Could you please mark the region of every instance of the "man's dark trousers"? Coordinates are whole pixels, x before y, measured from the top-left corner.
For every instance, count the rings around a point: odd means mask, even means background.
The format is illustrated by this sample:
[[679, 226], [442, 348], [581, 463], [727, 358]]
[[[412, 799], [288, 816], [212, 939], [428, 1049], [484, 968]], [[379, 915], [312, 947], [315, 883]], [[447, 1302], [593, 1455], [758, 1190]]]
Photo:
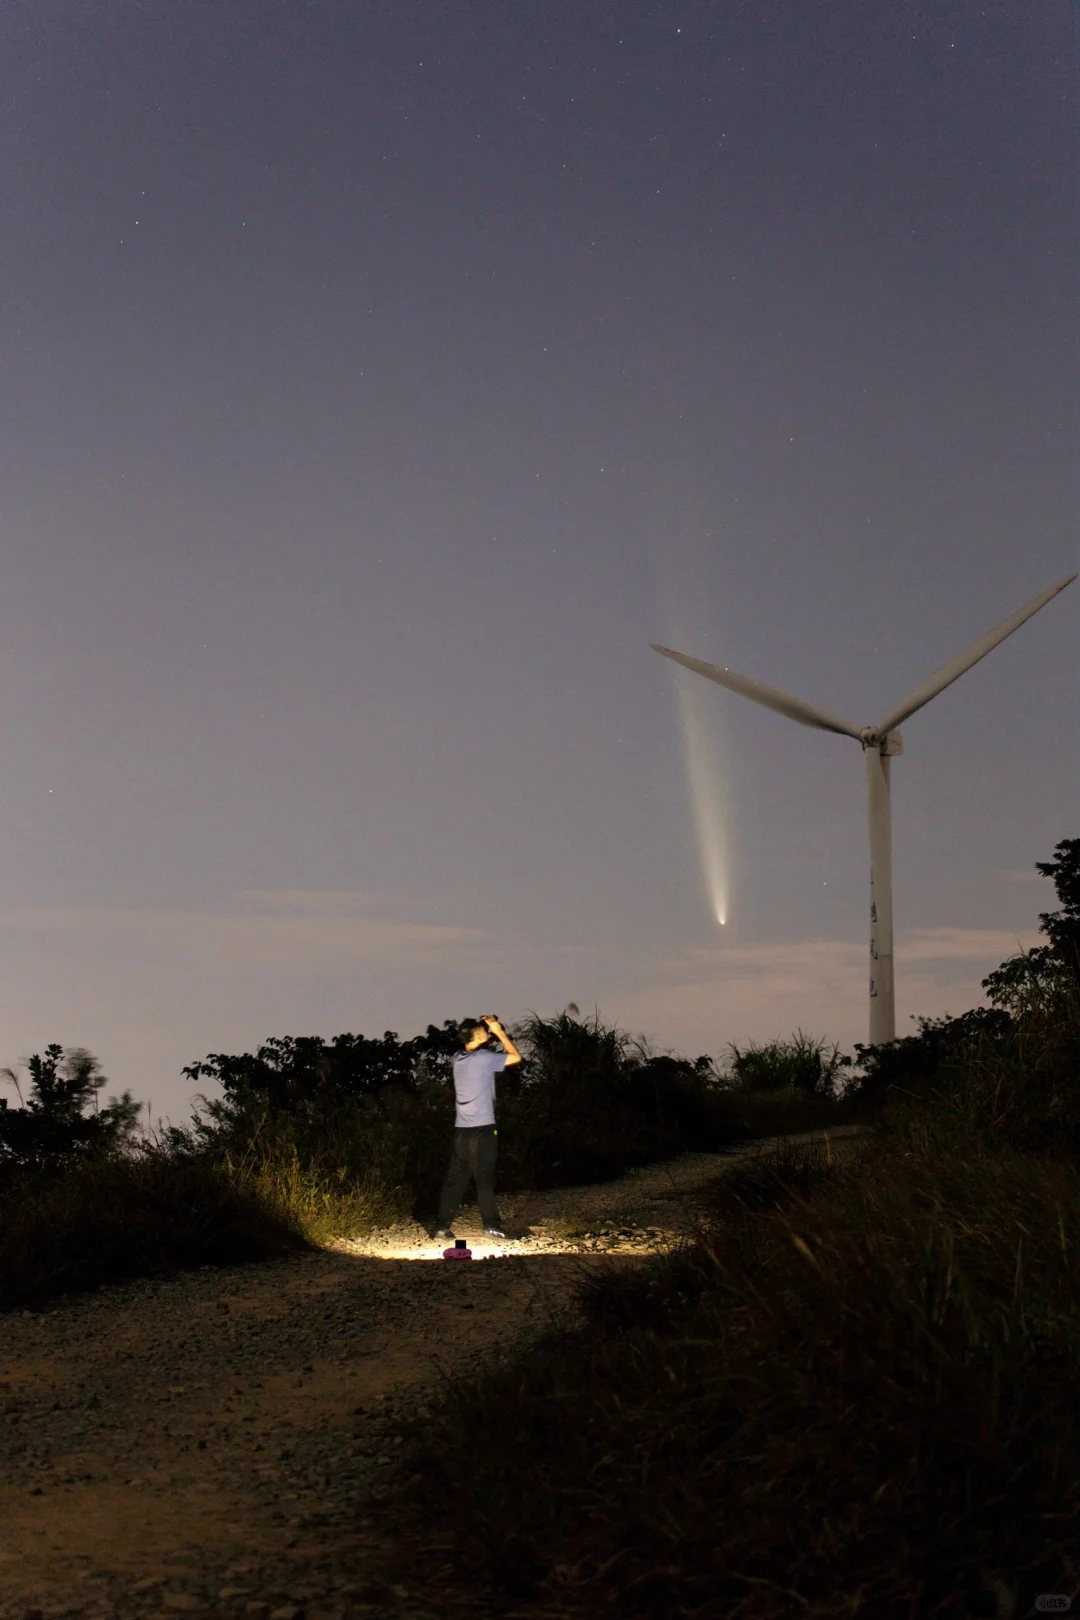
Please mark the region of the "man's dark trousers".
[[486, 1228], [498, 1228], [501, 1224], [494, 1193], [494, 1178], [497, 1150], [496, 1129], [494, 1125], [455, 1127], [453, 1152], [441, 1193], [438, 1218], [440, 1227], [450, 1227], [459, 1210], [470, 1180], [475, 1181], [482, 1224]]

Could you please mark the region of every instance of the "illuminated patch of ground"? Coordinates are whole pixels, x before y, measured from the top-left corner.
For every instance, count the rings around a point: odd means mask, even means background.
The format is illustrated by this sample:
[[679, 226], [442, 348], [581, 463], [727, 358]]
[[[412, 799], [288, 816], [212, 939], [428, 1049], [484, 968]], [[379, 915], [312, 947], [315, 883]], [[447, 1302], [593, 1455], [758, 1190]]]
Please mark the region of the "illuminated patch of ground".
[[[474, 1259], [615, 1253], [646, 1255], [663, 1251], [693, 1224], [693, 1193], [717, 1174], [732, 1155], [688, 1154], [666, 1165], [645, 1167], [608, 1184], [505, 1196], [500, 1199], [507, 1235], [506, 1241], [485, 1236], [475, 1208], [469, 1209], [454, 1224], [455, 1237], [464, 1238]], [[337, 1239], [331, 1246], [338, 1252], [384, 1259], [442, 1261], [446, 1243], [434, 1240], [424, 1226], [409, 1220], [362, 1237]]]

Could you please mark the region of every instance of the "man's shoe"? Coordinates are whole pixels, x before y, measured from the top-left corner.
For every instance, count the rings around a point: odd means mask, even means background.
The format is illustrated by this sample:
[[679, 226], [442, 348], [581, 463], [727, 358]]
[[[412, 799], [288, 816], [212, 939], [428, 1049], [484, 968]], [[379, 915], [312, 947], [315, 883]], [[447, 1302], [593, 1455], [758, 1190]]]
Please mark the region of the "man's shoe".
[[502, 1229], [495, 1227], [484, 1227], [483, 1232], [484, 1236], [489, 1237], [506, 1240], [507, 1235]]
[[432, 1233], [432, 1239], [435, 1241], [454, 1241], [454, 1233], [450, 1227], [438, 1227]]

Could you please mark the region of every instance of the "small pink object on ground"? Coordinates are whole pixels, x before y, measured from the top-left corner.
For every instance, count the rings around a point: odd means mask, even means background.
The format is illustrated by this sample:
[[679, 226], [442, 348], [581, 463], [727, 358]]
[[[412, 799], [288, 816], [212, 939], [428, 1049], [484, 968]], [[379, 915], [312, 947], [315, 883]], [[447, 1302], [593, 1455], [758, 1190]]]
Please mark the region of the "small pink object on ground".
[[465, 1239], [456, 1239], [454, 1246], [443, 1251], [443, 1257], [447, 1259], [472, 1260], [472, 1251], [467, 1247]]

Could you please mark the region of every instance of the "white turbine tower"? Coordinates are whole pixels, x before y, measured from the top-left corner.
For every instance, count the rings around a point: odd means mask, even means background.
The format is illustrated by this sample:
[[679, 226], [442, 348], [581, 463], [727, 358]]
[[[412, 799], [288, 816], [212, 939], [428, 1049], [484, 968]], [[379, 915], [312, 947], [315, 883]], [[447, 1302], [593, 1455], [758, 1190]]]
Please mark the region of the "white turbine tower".
[[934, 698], [1077, 578], [1075, 573], [1040, 595], [947, 662], [904, 699], [879, 725], [860, 727], [765, 684], [653, 643], [654, 650], [712, 681], [807, 726], [852, 737], [863, 746], [867, 775], [870, 864], [870, 990], [869, 1041], [872, 1046], [895, 1039], [891, 847], [890, 758], [903, 752], [901, 736], [895, 728]]

